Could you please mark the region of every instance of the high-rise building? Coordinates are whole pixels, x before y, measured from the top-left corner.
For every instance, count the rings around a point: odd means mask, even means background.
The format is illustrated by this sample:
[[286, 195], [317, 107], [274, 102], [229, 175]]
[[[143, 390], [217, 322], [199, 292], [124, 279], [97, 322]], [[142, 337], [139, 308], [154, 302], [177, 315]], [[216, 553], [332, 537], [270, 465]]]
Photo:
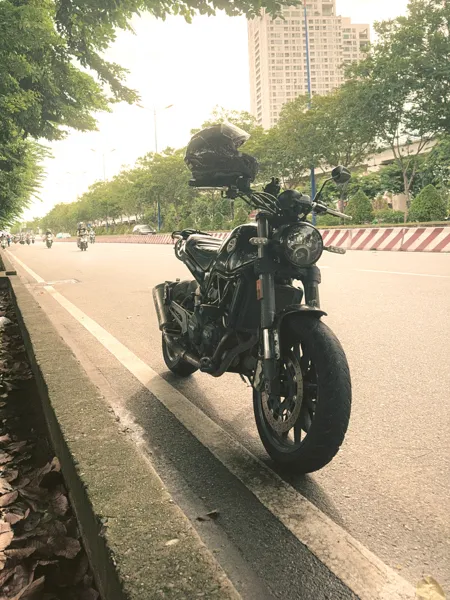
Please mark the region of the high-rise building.
[[[251, 97], [251, 111], [257, 119], [258, 123], [268, 128], [276, 124], [282, 105], [308, 92], [306, 34], [304, 10], [302, 6], [283, 8], [283, 18], [274, 19], [263, 11], [260, 17], [250, 20], [248, 26]], [[311, 88], [313, 94], [327, 94], [344, 82], [343, 65], [360, 59], [370, 39], [370, 26], [352, 24], [350, 19], [336, 15], [336, 0], [306, 0], [310, 54]]]

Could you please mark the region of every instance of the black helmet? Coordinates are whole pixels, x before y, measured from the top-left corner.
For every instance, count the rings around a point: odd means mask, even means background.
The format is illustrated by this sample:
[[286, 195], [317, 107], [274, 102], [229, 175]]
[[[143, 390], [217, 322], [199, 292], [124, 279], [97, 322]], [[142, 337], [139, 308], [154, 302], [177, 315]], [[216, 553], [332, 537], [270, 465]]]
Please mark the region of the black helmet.
[[217, 124], [202, 130], [192, 137], [186, 151], [185, 161], [193, 176], [190, 185], [197, 187], [225, 187], [237, 185], [242, 188], [242, 184], [247, 187], [255, 178], [258, 171], [258, 161], [250, 155], [239, 152], [238, 148], [251, 136], [236, 126], [229, 124]]

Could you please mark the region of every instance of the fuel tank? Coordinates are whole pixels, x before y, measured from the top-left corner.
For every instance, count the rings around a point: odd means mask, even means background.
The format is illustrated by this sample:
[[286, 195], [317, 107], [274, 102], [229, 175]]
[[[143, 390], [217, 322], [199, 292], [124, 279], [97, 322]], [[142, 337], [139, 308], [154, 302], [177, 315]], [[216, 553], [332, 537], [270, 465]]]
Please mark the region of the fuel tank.
[[222, 246], [220, 250], [214, 266], [214, 271], [228, 277], [234, 274], [240, 270], [249, 266], [258, 258], [258, 251], [256, 246], [252, 246], [249, 241], [252, 238], [257, 236], [257, 228], [256, 224], [245, 224], [235, 228], [226, 242]]

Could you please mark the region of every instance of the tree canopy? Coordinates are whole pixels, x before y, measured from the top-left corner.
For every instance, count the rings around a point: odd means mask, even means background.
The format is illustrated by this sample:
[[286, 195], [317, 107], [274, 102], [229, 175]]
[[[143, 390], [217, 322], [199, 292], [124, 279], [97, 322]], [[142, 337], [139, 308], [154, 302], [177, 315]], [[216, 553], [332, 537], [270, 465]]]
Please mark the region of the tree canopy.
[[0, 225], [5, 225], [17, 216], [40, 186], [42, 171], [38, 165], [41, 157], [36, 146], [27, 142], [28, 138], [51, 140], [62, 139], [70, 129], [85, 131], [96, 129], [94, 112], [109, 110], [111, 103], [121, 101], [132, 103], [138, 98], [137, 92], [128, 88], [125, 83], [127, 71], [119, 65], [105, 60], [104, 53], [116, 38], [118, 30], [131, 29], [130, 21], [132, 17], [145, 11], [163, 20], [170, 15], [180, 15], [189, 22], [196, 13], [211, 15], [220, 9], [232, 16], [242, 14], [253, 17], [263, 8], [277, 14], [287, 2], [270, 0], [235, 0], [229, 3], [218, 0], [72, 0], [1, 0], [0, 7]]

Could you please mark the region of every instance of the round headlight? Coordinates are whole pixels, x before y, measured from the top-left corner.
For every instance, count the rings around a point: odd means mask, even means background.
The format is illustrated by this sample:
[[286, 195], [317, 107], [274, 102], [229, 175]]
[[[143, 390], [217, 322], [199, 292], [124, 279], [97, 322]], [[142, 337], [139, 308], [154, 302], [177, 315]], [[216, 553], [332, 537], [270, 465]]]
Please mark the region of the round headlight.
[[288, 227], [284, 230], [281, 239], [283, 249], [286, 257], [292, 264], [302, 267], [306, 267], [315, 264], [320, 258], [323, 252], [323, 240], [321, 234], [309, 223], [303, 222]]

